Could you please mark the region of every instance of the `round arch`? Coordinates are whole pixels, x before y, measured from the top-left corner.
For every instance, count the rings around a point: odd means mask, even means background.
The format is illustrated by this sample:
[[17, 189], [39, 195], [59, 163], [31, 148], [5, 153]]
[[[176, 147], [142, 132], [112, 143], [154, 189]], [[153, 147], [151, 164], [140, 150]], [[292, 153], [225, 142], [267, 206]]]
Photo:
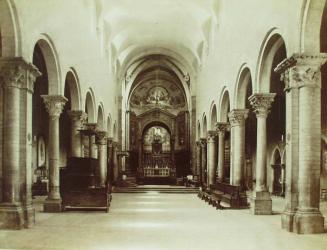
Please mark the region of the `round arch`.
[[221, 122], [227, 122], [228, 120], [228, 115], [230, 108], [230, 99], [229, 92], [225, 86], [222, 91], [221, 97], [220, 100], [219, 108], [218, 119]]
[[107, 132], [109, 138], [112, 134], [112, 124], [111, 115], [109, 114], [107, 118]]
[[[58, 95], [62, 94], [61, 87], [62, 86], [61, 81], [61, 75], [59, 59], [58, 54], [52, 41], [46, 34], [42, 34], [35, 44], [34, 49], [36, 45], [38, 45], [41, 50], [42, 53], [45, 60], [46, 67], [48, 75], [49, 91], [48, 90], [49, 95]], [[33, 51], [32, 55], [34, 54], [34, 50]]]
[[215, 128], [217, 121], [217, 111], [216, 104], [213, 102], [210, 109], [210, 128], [211, 130], [215, 130]]
[[98, 106], [97, 113], [97, 123], [98, 127], [100, 130], [104, 130], [105, 128], [104, 110], [103, 105], [101, 102]]
[[5, 57], [16, 57], [22, 54], [21, 44], [21, 33], [20, 29], [19, 20], [14, 2], [11, 0], [0, 0], [0, 28], [2, 43], [1, 53], [0, 56]]
[[320, 53], [320, 31], [321, 23], [326, 2], [325, 0], [304, 0], [303, 3], [301, 17], [301, 27], [300, 42], [299, 40], [300, 46], [300, 51], [310, 53]]
[[273, 149], [272, 153], [273, 152], [271, 156], [271, 165], [280, 164], [281, 164], [282, 159], [282, 155], [278, 146], [277, 146]]
[[202, 125], [203, 123], [202, 130], [202, 138], [206, 138], [207, 136], [207, 118], [204, 112], [203, 117]]
[[256, 76], [256, 88], [252, 92], [259, 93], [270, 93], [270, 80], [272, 71], [271, 71], [273, 64], [274, 58], [279, 49], [284, 45], [286, 52], [287, 57], [287, 51], [286, 44], [283, 38], [276, 28], [269, 31], [264, 40], [261, 47], [257, 63]]
[[146, 123], [143, 127], [141, 131], [142, 131], [142, 137], [143, 137], [145, 132], [150, 128], [154, 126], [159, 126], [164, 128], [168, 131], [170, 135], [172, 135], [172, 131], [170, 126], [166, 123], [162, 121], [151, 121], [147, 123]]
[[95, 100], [93, 92], [90, 88], [86, 95], [85, 104], [85, 112], [86, 112], [88, 116], [87, 119], [89, 123], [94, 123], [96, 121], [95, 114], [96, 114], [95, 109]]
[[65, 85], [67, 84], [70, 92], [70, 98], [69, 98], [71, 102], [71, 109], [74, 110], [81, 110], [81, 96], [79, 80], [75, 70], [72, 68], [67, 72], [66, 76]]
[[247, 92], [249, 87], [251, 88], [252, 92], [251, 94], [253, 94], [253, 83], [252, 79], [251, 72], [247, 64], [243, 64], [240, 69], [238, 75], [235, 87], [235, 92], [234, 90], [235, 95], [234, 100], [234, 107], [236, 107], [236, 109], [244, 109], [246, 108], [247, 96]]
[[113, 137], [114, 141], [117, 141], [117, 136], [118, 138], [117, 131], [117, 125], [115, 120], [113, 127]]
[[199, 120], [198, 119], [197, 126], [197, 139], [199, 140], [201, 137], [201, 125]]

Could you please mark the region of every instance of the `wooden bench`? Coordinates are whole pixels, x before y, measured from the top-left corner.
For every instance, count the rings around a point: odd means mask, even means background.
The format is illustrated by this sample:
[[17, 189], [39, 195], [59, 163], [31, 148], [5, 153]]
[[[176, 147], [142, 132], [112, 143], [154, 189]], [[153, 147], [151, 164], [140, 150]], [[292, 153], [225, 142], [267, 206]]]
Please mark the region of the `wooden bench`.
[[66, 168], [61, 169], [60, 174], [60, 190], [62, 198], [62, 204], [63, 210], [70, 209], [92, 209], [96, 210], [100, 209], [108, 212], [110, 204], [112, 198], [111, 193], [111, 186], [108, 180], [105, 186], [99, 186], [98, 159], [86, 158], [79, 158], [73, 157], [68, 159], [68, 163]]
[[223, 202], [225, 202], [229, 204], [231, 208], [247, 208], [248, 206], [246, 195], [245, 193], [240, 186], [236, 186], [225, 183], [222, 183], [218, 182], [215, 184], [210, 186], [211, 193], [218, 197], [217, 199], [219, 199]]
[[198, 197], [208, 203], [208, 204], [213, 206], [217, 208], [215, 209], [220, 209], [224, 208], [220, 205], [221, 200], [220, 197], [213, 193], [210, 189], [204, 188], [201, 190], [199, 190]]

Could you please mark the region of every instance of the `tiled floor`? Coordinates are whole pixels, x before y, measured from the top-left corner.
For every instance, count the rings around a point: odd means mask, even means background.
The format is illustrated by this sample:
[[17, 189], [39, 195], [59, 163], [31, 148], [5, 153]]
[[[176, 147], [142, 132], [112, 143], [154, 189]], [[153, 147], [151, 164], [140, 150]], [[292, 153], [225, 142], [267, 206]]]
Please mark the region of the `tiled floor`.
[[[276, 215], [268, 216], [255, 216], [250, 214], [249, 210], [216, 210], [209, 206], [192, 194], [160, 194], [153, 192], [145, 194], [114, 194], [112, 206], [109, 213], [99, 212], [67, 212], [59, 214], [48, 214], [41, 212], [40, 203], [36, 217], [36, 225], [31, 229], [16, 231], [0, 231], [0, 249], [7, 249], [125, 249], [175, 249], [179, 250], [186, 249], [195, 249], [200, 250], [205, 249], [249, 249], [280, 250], [284, 249], [291, 250], [312, 250], [327, 249], [327, 234], [313, 235], [299, 235], [283, 231], [280, 227], [280, 217], [278, 213], [282, 211], [283, 199], [274, 198], [273, 204]], [[321, 207], [327, 217], [327, 203], [323, 202]]]

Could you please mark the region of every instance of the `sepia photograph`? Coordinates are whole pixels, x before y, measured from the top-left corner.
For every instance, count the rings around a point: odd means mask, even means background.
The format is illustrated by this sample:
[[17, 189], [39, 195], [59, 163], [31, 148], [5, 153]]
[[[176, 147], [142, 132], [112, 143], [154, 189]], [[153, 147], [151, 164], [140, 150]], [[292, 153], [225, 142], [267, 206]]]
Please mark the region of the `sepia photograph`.
[[0, 250], [281, 250], [327, 250], [327, 0], [0, 0]]

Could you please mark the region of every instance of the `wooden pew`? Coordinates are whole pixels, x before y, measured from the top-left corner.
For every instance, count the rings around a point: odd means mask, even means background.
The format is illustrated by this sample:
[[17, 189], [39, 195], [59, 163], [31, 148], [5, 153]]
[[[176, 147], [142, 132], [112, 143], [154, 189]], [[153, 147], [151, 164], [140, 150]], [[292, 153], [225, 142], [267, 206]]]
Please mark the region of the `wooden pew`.
[[90, 158], [78, 158], [74, 157], [68, 159], [68, 163], [66, 168], [62, 169], [60, 175], [60, 193], [61, 191], [63, 209], [83, 208], [86, 209], [99, 209], [104, 210], [108, 213], [111, 199], [111, 187], [108, 182], [105, 186], [99, 186], [99, 176], [97, 168], [98, 164], [98, 160]]
[[210, 186], [210, 189], [212, 193], [216, 196], [220, 198], [220, 200], [229, 204], [231, 208], [247, 208], [248, 206], [246, 194], [242, 189], [240, 186], [236, 186], [225, 183], [222, 183], [218, 182], [215, 184]]

